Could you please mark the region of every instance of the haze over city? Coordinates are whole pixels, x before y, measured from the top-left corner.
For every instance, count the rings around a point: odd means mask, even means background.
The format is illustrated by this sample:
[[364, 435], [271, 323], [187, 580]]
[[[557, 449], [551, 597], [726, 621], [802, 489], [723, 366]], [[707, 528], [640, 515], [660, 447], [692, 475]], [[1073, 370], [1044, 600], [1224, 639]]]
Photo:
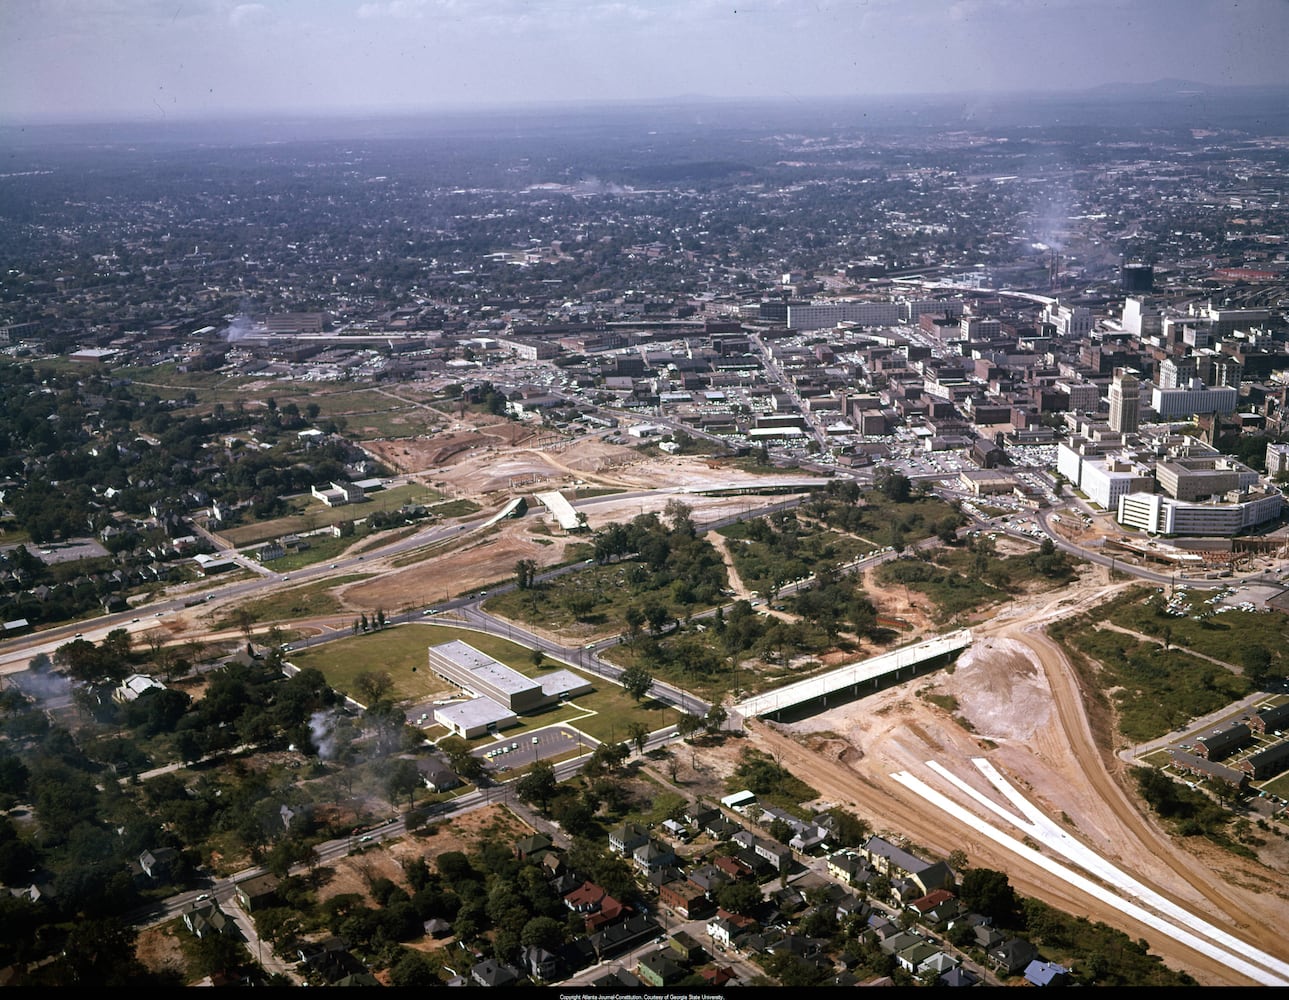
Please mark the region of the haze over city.
[[653, 0], [633, 3], [568, 0], [269, 0], [263, 3], [199, 0], [11, 0], [0, 7], [0, 118], [162, 120], [269, 113], [398, 112], [593, 100], [671, 99], [682, 95], [803, 100], [825, 96], [1063, 91], [1180, 78], [1211, 86], [1279, 85], [1289, 80], [1282, 50], [1289, 35], [1289, 6], [1279, 0], [955, 0], [797, 3], [793, 0]]

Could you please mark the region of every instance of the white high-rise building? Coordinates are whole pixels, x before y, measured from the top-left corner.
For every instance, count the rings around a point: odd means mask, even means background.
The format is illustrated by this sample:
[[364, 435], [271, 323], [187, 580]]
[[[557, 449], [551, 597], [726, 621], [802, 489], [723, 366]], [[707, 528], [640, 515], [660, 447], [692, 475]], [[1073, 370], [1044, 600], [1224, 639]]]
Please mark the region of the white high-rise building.
[[1116, 369], [1109, 387], [1109, 422], [1111, 429], [1123, 433], [1136, 433], [1139, 427], [1140, 401], [1140, 383], [1138, 379], [1122, 369]]

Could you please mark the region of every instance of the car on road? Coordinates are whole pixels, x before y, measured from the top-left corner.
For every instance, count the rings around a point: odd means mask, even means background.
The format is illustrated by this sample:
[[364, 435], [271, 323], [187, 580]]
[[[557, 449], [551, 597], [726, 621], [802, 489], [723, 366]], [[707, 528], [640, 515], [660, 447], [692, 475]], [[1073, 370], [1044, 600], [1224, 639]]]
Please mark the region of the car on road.
[[196, 902], [205, 901], [210, 899], [210, 893], [200, 893], [196, 898]]

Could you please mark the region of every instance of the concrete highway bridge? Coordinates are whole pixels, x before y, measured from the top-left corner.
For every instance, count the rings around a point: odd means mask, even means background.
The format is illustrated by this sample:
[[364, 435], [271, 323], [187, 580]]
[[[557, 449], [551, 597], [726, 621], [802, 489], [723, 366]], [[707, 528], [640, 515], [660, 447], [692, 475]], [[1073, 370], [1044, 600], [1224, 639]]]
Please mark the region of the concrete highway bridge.
[[902, 674], [911, 677], [920, 666], [938, 660], [946, 662], [973, 642], [970, 630], [963, 629], [854, 663], [749, 698], [734, 705], [734, 712], [741, 717], [777, 716], [781, 712], [818, 702], [826, 709], [830, 695], [839, 703], [859, 695], [861, 685], [871, 681], [874, 688], [885, 678], [900, 680]]

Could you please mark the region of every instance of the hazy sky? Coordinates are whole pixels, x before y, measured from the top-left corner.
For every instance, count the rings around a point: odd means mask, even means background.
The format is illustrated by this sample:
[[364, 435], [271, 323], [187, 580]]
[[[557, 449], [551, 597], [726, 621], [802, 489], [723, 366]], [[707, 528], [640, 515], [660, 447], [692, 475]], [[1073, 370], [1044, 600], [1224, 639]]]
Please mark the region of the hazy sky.
[[400, 110], [592, 99], [666, 98], [679, 95], [808, 97], [826, 95], [1077, 89], [1104, 83], [1179, 78], [1214, 84], [1289, 83], [1289, 0], [746, 0], [131, 0], [0, 0], [0, 117], [161, 119], [247, 112]]

